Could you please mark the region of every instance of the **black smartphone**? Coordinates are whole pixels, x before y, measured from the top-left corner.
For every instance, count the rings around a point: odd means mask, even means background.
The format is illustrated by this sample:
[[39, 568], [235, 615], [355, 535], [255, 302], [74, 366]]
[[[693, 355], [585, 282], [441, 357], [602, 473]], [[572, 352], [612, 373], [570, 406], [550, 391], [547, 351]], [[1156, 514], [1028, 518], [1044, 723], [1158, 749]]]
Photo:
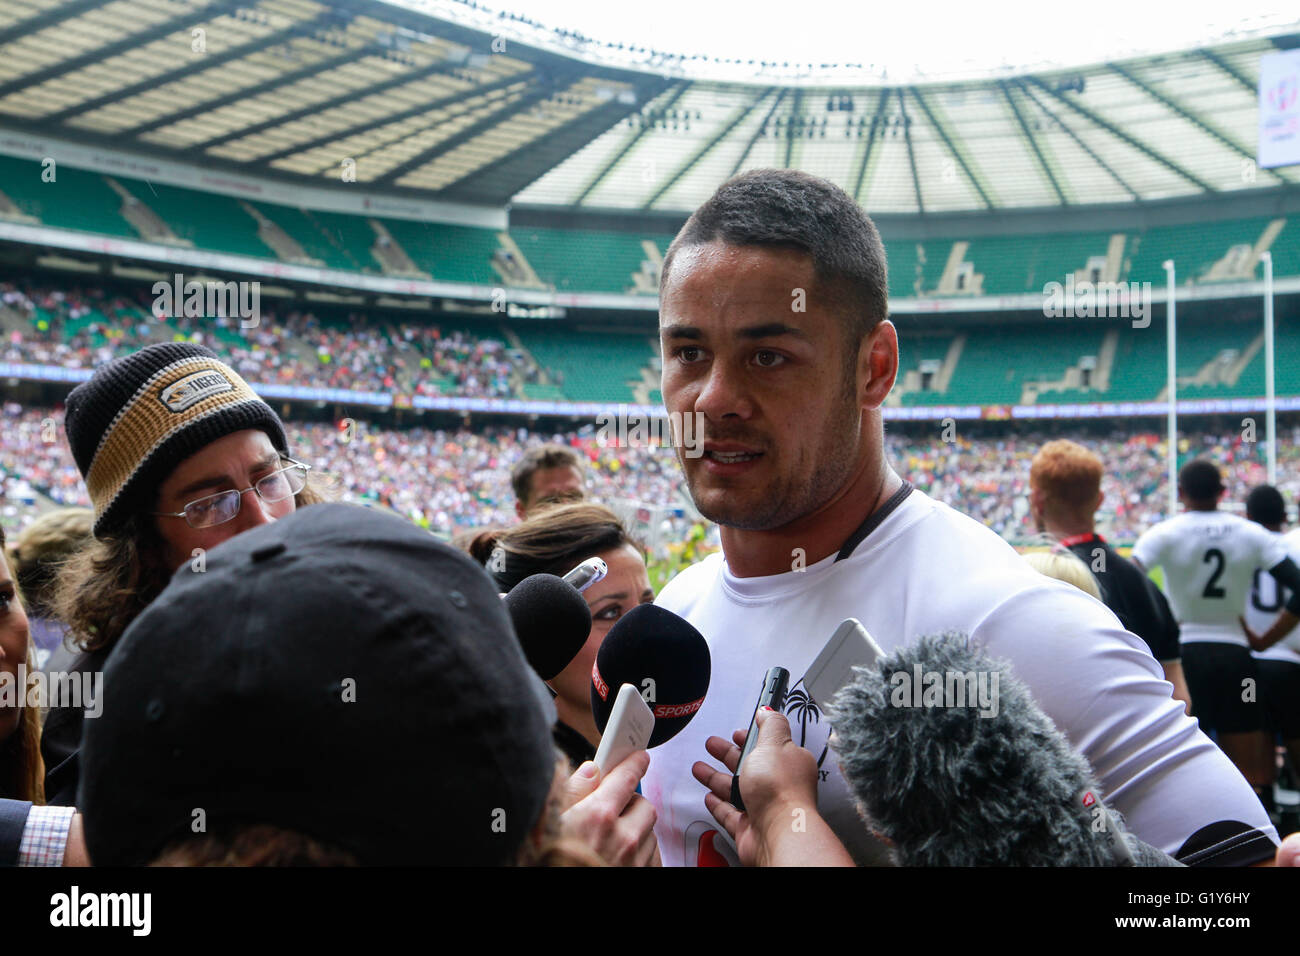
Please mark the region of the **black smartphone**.
[[779, 666], [774, 666], [766, 674], [760, 694], [752, 715], [743, 749], [737, 765], [737, 771], [733, 776], [731, 789], [730, 802], [741, 811], [745, 810], [740, 791], [740, 772], [747, 757], [756, 744], [757, 738], [756, 720], [758, 712], [766, 706], [778, 712], [782, 710], [789, 682], [790, 674], [788, 670]]

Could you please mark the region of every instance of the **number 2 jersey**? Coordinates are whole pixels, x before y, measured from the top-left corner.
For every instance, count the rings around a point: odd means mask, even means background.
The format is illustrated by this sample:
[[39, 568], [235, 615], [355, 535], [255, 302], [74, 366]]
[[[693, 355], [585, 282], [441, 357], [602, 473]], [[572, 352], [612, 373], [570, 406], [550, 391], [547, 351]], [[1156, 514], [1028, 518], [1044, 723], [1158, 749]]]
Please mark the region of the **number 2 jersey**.
[[656, 602], [686, 619], [702, 633], [710, 647], [713, 674], [704, 702], [692, 721], [672, 739], [653, 749], [642, 792], [658, 809], [656, 831], [665, 865], [734, 865], [734, 851], [704, 805], [705, 789], [690, 772], [695, 761], [715, 763], [705, 750], [705, 738], [748, 726], [766, 669], [781, 664], [792, 676], [784, 708], [795, 740], [818, 757], [818, 810], [859, 864], [882, 860], [885, 854], [863, 824], [828, 743], [829, 723], [802, 684], [802, 676], [842, 620], [858, 618], [887, 654], [926, 635], [960, 630], [995, 657], [1006, 659], [1046, 713], [1094, 769], [1109, 804], [1121, 812], [1137, 837], [1174, 855], [1207, 849], [1220, 866], [1271, 859], [1278, 839], [1260, 803], [1245, 780], [1184, 710], [1145, 644], [1123, 628], [1109, 608], [1077, 589], [1037, 573], [995, 532], [906, 485], [849, 537], [839, 552], [796, 572], [737, 579], [719, 553], [685, 570], [665, 587]]
[[1165, 593], [1180, 625], [1182, 643], [1218, 642], [1249, 646], [1238, 620], [1249, 598], [1255, 569], [1271, 570], [1289, 556], [1283, 538], [1242, 517], [1217, 511], [1188, 511], [1154, 526], [1140, 536], [1131, 554], [1146, 569], [1163, 568]]

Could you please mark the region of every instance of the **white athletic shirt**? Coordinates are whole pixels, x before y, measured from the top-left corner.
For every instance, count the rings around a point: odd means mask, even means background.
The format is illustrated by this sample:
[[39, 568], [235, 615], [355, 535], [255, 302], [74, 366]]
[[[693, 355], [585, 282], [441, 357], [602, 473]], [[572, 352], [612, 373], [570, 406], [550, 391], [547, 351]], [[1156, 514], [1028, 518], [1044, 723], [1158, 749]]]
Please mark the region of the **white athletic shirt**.
[[828, 744], [828, 723], [802, 693], [801, 677], [841, 620], [860, 619], [886, 653], [925, 635], [960, 629], [995, 656], [1008, 659], [1046, 713], [1090, 762], [1108, 799], [1142, 840], [1173, 854], [1201, 828], [1223, 821], [1240, 821], [1256, 849], [1278, 839], [1256, 796], [1235, 768], [1171, 696], [1172, 689], [1142, 640], [1124, 630], [1109, 609], [1081, 591], [1033, 571], [1012, 548], [988, 528], [913, 489], [873, 527], [860, 542], [801, 571], [752, 578], [734, 578], [719, 552], [682, 572], [666, 586], [656, 603], [686, 618], [705, 636], [711, 651], [711, 683], [700, 711], [677, 736], [653, 750], [642, 792], [658, 809], [657, 833], [664, 865], [735, 865], [734, 851], [704, 805], [704, 788], [690, 773], [696, 760], [718, 765], [705, 751], [705, 738], [748, 726], [766, 669], [778, 664], [790, 670], [792, 684], [785, 708], [795, 739], [820, 759], [819, 810], [859, 863], [883, 859], [883, 848], [866, 833]]
[[[1290, 596], [1290, 592], [1270, 575], [1266, 569], [1258, 568], [1254, 575], [1254, 584], [1247, 598], [1244, 617], [1249, 627], [1257, 634], [1262, 634], [1270, 628]], [[1292, 633], [1265, 651], [1252, 653], [1259, 659], [1277, 660], [1300, 665], [1300, 625]], [[1271, 531], [1267, 532], [1281, 539], [1293, 561], [1300, 563], [1300, 528], [1284, 535]]]
[[1164, 569], [1164, 590], [1179, 623], [1182, 644], [1211, 641], [1250, 646], [1237, 620], [1249, 597], [1255, 568], [1273, 568], [1288, 555], [1280, 536], [1243, 517], [1219, 511], [1188, 511], [1153, 526], [1140, 536], [1131, 553], [1148, 571], [1158, 566]]

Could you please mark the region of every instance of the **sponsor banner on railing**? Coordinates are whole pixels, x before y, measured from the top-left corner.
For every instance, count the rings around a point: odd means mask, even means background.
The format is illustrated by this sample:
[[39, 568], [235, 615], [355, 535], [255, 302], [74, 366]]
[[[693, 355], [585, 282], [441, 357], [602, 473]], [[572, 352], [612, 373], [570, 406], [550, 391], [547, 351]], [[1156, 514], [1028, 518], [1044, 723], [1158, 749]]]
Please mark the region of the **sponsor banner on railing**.
[[663, 405], [647, 405], [603, 403], [559, 402], [555, 401], [444, 396], [418, 396], [411, 397], [411, 405], [416, 409], [538, 415], [555, 415], [586, 418], [607, 414], [622, 414], [667, 418], [667, 413]]
[[[1130, 403], [1099, 403], [1056, 405], [1022, 405], [1012, 407], [1012, 417], [1018, 419], [1055, 419], [1165, 416], [1168, 411], [1168, 402], [1134, 402]], [[1178, 414], [1222, 414], [1263, 410], [1267, 406], [1263, 397], [1246, 398], [1178, 400], [1176, 407]], [[1300, 410], [1300, 397], [1280, 397], [1275, 400], [1275, 408], [1279, 411]]]
[[[267, 398], [295, 401], [330, 402], [386, 407], [393, 404], [393, 396], [387, 393], [358, 391], [336, 388], [309, 387], [272, 383], [249, 382], [250, 386], [260, 395]], [[0, 362], [0, 378], [10, 378], [50, 382], [79, 383], [91, 378], [92, 370], [83, 368], [64, 368], [56, 365]]]
[[[610, 415], [649, 418], [668, 418], [664, 405], [655, 405], [470, 397], [409, 395], [269, 383], [249, 383], [263, 397], [289, 401], [303, 401], [447, 411], [591, 418]], [[886, 421], [976, 420], [1064, 419], [1126, 417], [1157, 417], [1167, 414], [1168, 402], [1126, 402], [1048, 405], [989, 405], [882, 407], [881, 414]], [[89, 378], [92, 370], [30, 363], [0, 362], [0, 378], [76, 384]], [[1266, 401], [1260, 397], [1180, 400], [1176, 403], [1179, 414], [1224, 414], [1264, 410]], [[1276, 411], [1300, 411], [1300, 396], [1276, 398]]]

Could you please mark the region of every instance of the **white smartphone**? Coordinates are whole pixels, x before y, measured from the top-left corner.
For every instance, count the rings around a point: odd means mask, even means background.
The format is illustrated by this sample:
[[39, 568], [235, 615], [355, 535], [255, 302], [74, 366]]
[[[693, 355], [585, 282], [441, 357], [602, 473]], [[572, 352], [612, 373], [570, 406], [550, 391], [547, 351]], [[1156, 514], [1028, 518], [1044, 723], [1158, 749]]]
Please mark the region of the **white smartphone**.
[[820, 707], [825, 708], [840, 690], [856, 679], [853, 667], [872, 667], [884, 653], [865, 628], [858, 620], [850, 618], [841, 623], [803, 676], [803, 687]]
[[633, 684], [626, 683], [621, 686], [594, 759], [602, 776], [632, 753], [646, 748], [654, 729], [655, 719], [653, 713]]

